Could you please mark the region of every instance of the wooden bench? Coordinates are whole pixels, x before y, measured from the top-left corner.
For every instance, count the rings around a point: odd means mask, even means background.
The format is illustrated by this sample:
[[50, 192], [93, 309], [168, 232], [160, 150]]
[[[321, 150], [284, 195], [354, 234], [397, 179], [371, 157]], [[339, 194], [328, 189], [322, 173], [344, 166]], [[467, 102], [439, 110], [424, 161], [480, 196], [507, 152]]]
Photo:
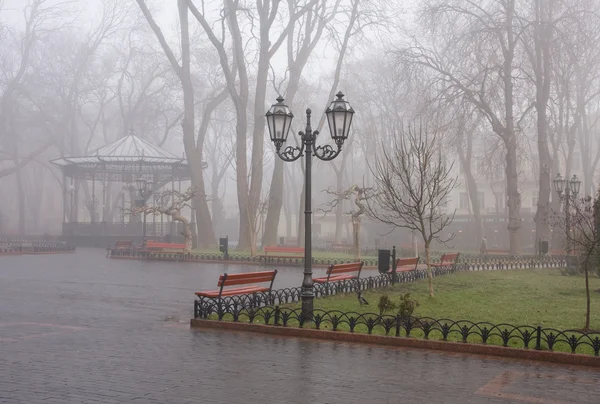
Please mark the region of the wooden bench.
[[360, 273], [365, 262], [360, 261], [360, 262], [347, 263], [343, 264], [333, 264], [328, 267], [327, 272], [325, 277], [313, 278], [313, 282], [318, 283], [326, 283], [347, 280], [358, 280], [360, 276]]
[[[396, 273], [401, 272], [405, 272], [414, 271], [418, 269], [418, 265], [420, 258], [421, 257], [415, 257], [413, 258], [398, 258], [396, 261]], [[392, 272], [393, 270], [389, 271]]]
[[[198, 292], [194, 293], [199, 297], [216, 298], [220, 299], [223, 296], [231, 296], [249, 294], [261, 292], [271, 292], [277, 270], [273, 270], [271, 271], [266, 271], [245, 273], [231, 274], [223, 273], [219, 278], [218, 285], [219, 289], [210, 291]], [[250, 285], [248, 286], [227, 289], [223, 287], [235, 286], [237, 285]], [[260, 283], [266, 283], [269, 282], [269, 287], [256, 285]]]
[[271, 246], [264, 246], [264, 254], [259, 257], [266, 261], [273, 258], [304, 258], [305, 249], [302, 247], [293, 247]]
[[186, 244], [170, 243], [148, 240], [143, 248], [147, 251], [160, 250], [185, 250], [186, 248]]
[[113, 251], [128, 251], [133, 249], [133, 244], [132, 240], [117, 240], [114, 248], [106, 248], [107, 252], [106, 256], [108, 257]]
[[443, 254], [441, 258], [440, 263], [436, 263], [430, 265], [438, 268], [443, 268], [450, 267], [454, 266], [457, 262], [458, 261], [459, 253], [446, 253], [448, 254]]
[[133, 244], [132, 240], [117, 240], [116, 243], [114, 250], [128, 250], [132, 249], [132, 244]]

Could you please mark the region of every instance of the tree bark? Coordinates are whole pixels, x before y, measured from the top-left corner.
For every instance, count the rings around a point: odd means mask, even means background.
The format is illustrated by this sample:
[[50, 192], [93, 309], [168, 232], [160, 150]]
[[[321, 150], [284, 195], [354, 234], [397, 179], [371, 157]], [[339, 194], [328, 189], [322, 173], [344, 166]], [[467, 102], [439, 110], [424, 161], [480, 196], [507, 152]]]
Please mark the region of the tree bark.
[[589, 263], [587, 262], [583, 265], [585, 265], [585, 278], [586, 300], [586, 307], [585, 324], [584, 329], [585, 331], [589, 330], [590, 326], [590, 300], [589, 279], [589, 273], [588, 267], [589, 269]]
[[204, 137], [200, 135], [196, 144], [195, 127], [194, 93], [190, 70], [190, 48], [188, 14], [188, 0], [177, 0], [180, 21], [182, 60], [181, 67], [175, 56], [143, 0], [136, 0], [146, 20], [154, 32], [160, 44], [172, 67], [178, 76], [182, 85], [184, 104], [184, 112], [182, 120], [182, 126], [184, 145], [187, 160], [190, 168], [193, 186], [199, 190], [191, 202], [196, 212], [198, 235], [198, 243], [202, 248], [216, 245], [210, 214], [206, 197], [202, 163], [202, 149]]
[[[484, 233], [479, 197], [478, 185], [473, 174], [471, 165], [472, 159], [472, 154], [473, 134], [477, 124], [475, 124], [466, 129], [467, 133], [463, 133], [468, 138], [464, 139], [462, 131], [458, 133], [457, 152], [462, 167], [467, 184], [467, 189], [471, 205], [476, 228], [475, 237], [473, 241], [473, 249], [476, 251], [483, 237], [483, 231]], [[465, 140], [466, 144], [462, 141]]]
[[548, 125], [547, 110], [549, 98], [551, 77], [550, 73], [551, 61], [549, 39], [551, 41], [552, 29], [547, 27], [551, 15], [550, 4], [543, 6], [541, 0], [536, 0], [535, 8], [536, 18], [536, 24], [534, 28], [534, 55], [532, 55], [536, 90], [535, 104], [537, 113], [537, 144], [539, 160], [538, 197], [537, 209], [535, 217], [536, 229], [536, 238], [535, 249], [537, 250], [540, 241], [545, 240], [549, 241], [550, 235], [549, 223], [550, 201], [551, 190], [550, 185], [550, 170], [552, 166], [552, 159], [549, 148], [548, 137]]
[[211, 219], [210, 212], [206, 198], [206, 193], [203, 173], [202, 154], [204, 138], [199, 138], [196, 145], [195, 130], [195, 112], [194, 91], [191, 79], [190, 64], [190, 48], [187, 0], [178, 0], [181, 35], [182, 58], [180, 74], [184, 98], [184, 112], [182, 122], [184, 145], [192, 177], [192, 186], [198, 190], [192, 201], [192, 205], [196, 211], [197, 239], [200, 248], [212, 247], [216, 244]]
[[515, 255], [520, 254], [520, 231], [522, 218], [520, 214], [521, 198], [518, 188], [517, 149], [517, 140], [514, 127], [514, 100], [513, 77], [513, 63], [515, 52], [516, 41], [514, 37], [513, 27], [513, 23], [515, 12], [515, 0], [507, 1], [506, 20], [507, 44], [503, 66], [504, 98], [505, 110], [505, 126], [504, 139], [506, 147], [506, 166], [507, 190], [509, 217], [507, 228], [509, 232], [510, 254]]
[[[344, 201], [341, 199], [336, 207], [335, 214], [335, 228], [334, 239], [335, 243], [341, 243], [342, 239], [343, 221], [343, 213]], [[343, 191], [343, 175], [336, 175], [336, 191], [339, 193]]]
[[192, 246], [192, 233], [190, 228], [190, 224], [188, 219], [180, 214], [181, 213], [177, 211], [170, 214], [170, 217], [171, 215], [173, 221], [177, 221], [183, 224], [184, 230], [184, 237], [187, 251], [191, 250]]
[[425, 245], [426, 270], [428, 283], [429, 297], [434, 297], [434, 290], [432, 280], [432, 273], [430, 264], [430, 242], [426, 240]]

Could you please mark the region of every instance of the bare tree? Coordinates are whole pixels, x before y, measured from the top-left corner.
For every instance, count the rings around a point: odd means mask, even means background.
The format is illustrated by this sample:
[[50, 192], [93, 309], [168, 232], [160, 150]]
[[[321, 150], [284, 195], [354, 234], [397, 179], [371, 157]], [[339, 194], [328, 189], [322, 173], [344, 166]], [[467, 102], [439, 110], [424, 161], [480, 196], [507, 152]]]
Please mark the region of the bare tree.
[[155, 199], [156, 205], [147, 205], [136, 207], [131, 207], [128, 212], [134, 216], [139, 215], [155, 215], [164, 214], [170, 216], [172, 220], [182, 223], [184, 229], [183, 234], [186, 246], [186, 250], [192, 249], [192, 234], [189, 219], [182, 215], [181, 210], [186, 207], [191, 208], [190, 202], [194, 197], [199, 197], [197, 188], [191, 187], [184, 192], [180, 192], [175, 190], [168, 190], [161, 193], [159, 197]]
[[457, 178], [452, 177], [452, 163], [448, 166], [438, 151], [439, 143], [434, 133], [429, 133], [422, 126], [410, 125], [402, 129], [393, 139], [391, 149], [383, 148], [371, 169], [375, 184], [375, 191], [372, 197], [366, 197], [368, 215], [378, 221], [396, 228], [406, 228], [419, 234], [424, 242], [429, 292], [430, 296], [434, 296], [430, 257], [430, 248], [433, 241], [446, 243], [453, 237], [443, 232], [453, 220], [454, 214], [445, 214], [442, 208], [457, 184]]
[[[189, 22], [188, 15], [189, 7], [194, 14], [198, 10], [187, 0], [178, 0], [179, 20], [181, 39], [181, 62], [179, 61], [153, 17], [144, 0], [136, 0], [145, 18], [155, 34], [163, 50], [180, 81], [183, 92], [184, 108], [184, 114], [182, 120], [182, 126], [185, 152], [192, 175], [193, 186], [198, 188], [198, 194], [205, 195], [205, 187], [203, 173], [205, 165], [202, 159], [204, 147], [204, 141], [212, 113], [227, 97], [227, 92], [216, 87], [207, 98], [206, 105], [203, 111], [201, 121], [197, 130], [195, 124], [195, 97], [190, 65], [191, 64]], [[200, 245], [205, 247], [215, 245], [215, 240], [210, 212], [206, 198], [197, 197], [192, 201], [197, 215], [198, 239]]]
[[[50, 146], [51, 142], [44, 142], [41, 146], [34, 149], [24, 156], [15, 154], [20, 137], [14, 131], [14, 117], [21, 100], [27, 92], [24, 87], [28, 77], [38, 70], [40, 61], [36, 54], [41, 41], [46, 38], [47, 33], [60, 29], [60, 23], [52, 27], [49, 22], [54, 20], [62, 22], [60, 14], [66, 10], [64, 4], [50, 6], [46, 0], [30, 0], [23, 9], [25, 24], [24, 31], [20, 33], [13, 32], [9, 27], [2, 27], [2, 46], [0, 46], [0, 95], [0, 154], [7, 153], [11, 158], [4, 158], [0, 161], [11, 161], [13, 166], [0, 168], [0, 178], [16, 173], [23, 167], [37, 157]], [[7, 39], [15, 39], [11, 44]], [[6, 148], [6, 153], [2, 150]]]
[[[430, 85], [439, 84], [444, 86], [443, 96], [453, 98], [462, 97], [478, 109], [488, 122], [492, 129], [502, 140], [505, 147], [506, 162], [505, 167], [508, 204], [508, 226], [511, 254], [517, 254], [520, 249], [519, 231], [521, 226], [521, 197], [518, 180], [518, 124], [523, 115], [527, 114], [530, 108], [518, 98], [518, 82], [516, 72], [520, 66], [518, 59], [519, 31], [517, 27], [516, 0], [494, 0], [484, 3], [471, 0], [431, 0], [427, 2], [421, 15], [431, 36], [432, 46], [415, 39], [411, 45], [402, 49], [398, 53], [401, 62], [409, 68], [425, 68], [434, 73]], [[515, 117], [515, 112], [524, 105], [521, 117]]]
[[568, 243], [572, 246], [580, 267], [584, 271], [585, 280], [586, 306], [584, 331], [588, 331], [590, 327], [590, 306], [589, 271], [600, 267], [600, 190], [595, 198], [587, 196], [570, 203], [569, 221], [565, 220], [567, 216], [555, 215], [554, 220], [554, 225], [563, 230]]

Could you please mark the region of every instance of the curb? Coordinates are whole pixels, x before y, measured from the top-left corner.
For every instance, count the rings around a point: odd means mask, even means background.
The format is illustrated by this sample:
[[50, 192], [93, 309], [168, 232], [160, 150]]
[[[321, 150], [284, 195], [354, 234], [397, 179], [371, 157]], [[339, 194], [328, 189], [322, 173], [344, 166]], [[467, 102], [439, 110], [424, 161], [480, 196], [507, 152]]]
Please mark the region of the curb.
[[404, 347], [481, 355], [546, 362], [558, 364], [586, 366], [600, 368], [600, 357], [590, 355], [563, 353], [565, 352], [539, 351], [531, 349], [504, 347], [500, 346], [433, 340], [363, 334], [338, 331], [332, 331], [254, 324], [226, 321], [190, 319], [190, 328], [198, 328], [228, 330], [251, 332], [281, 336], [310, 338], [334, 341], [350, 342], [385, 346]]
[[[255, 261], [246, 261], [224, 260], [196, 259], [186, 259], [178, 260], [166, 258], [149, 258], [134, 256], [129, 256], [111, 255], [106, 258], [113, 259], [127, 259], [151, 261], [163, 261], [182, 263], [211, 263], [231, 265], [251, 265], [258, 266], [275, 267], [279, 266], [284, 267], [296, 267], [300, 269], [303, 269], [303, 264], [292, 264], [286, 263], [276, 264], [270, 263], [265, 265], [264, 263]], [[330, 264], [313, 264], [311, 268], [328, 268]], [[377, 266], [363, 266], [363, 270], [377, 270]]]

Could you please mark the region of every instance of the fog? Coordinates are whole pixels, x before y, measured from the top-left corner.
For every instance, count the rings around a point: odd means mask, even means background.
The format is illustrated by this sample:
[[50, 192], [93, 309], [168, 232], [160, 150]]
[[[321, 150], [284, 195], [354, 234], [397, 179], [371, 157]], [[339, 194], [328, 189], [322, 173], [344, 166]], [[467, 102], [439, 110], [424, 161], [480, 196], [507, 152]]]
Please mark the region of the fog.
[[[352, 243], [352, 215], [357, 209], [355, 188], [376, 189], [375, 161], [397, 145], [406, 125], [416, 123], [436, 141], [436, 153], [458, 181], [436, 209], [452, 219], [447, 231], [453, 235], [450, 247], [475, 250], [484, 236], [490, 248], [531, 251], [541, 239], [558, 245], [547, 218], [562, 207], [551, 181], [559, 174], [569, 179], [576, 175], [581, 181], [580, 196], [596, 195], [599, 175], [600, 147], [600, 0], [415, 0], [406, 4], [376, 0], [299, 0], [252, 2], [180, 0], [176, 1], [119, 0], [71, 1], [28, 0], [0, 2], [0, 235], [107, 236], [141, 220], [134, 212], [138, 178], [153, 184], [145, 203], [160, 206], [164, 192], [196, 190], [181, 212], [193, 223], [198, 247], [209, 247], [226, 235], [241, 247], [302, 242], [304, 159], [283, 163], [270, 139], [264, 116], [280, 94], [294, 115], [287, 145], [298, 146], [306, 124], [305, 108], [312, 108], [312, 129], [318, 129], [317, 145], [333, 145], [324, 111], [341, 90], [356, 113], [340, 154], [330, 162], [313, 159], [312, 194], [314, 243]], [[373, 215], [364, 215], [360, 238], [363, 246], [406, 245], [413, 241], [410, 230], [383, 224]], [[156, 210], [146, 219], [154, 225], [152, 236], [162, 236], [172, 217]], [[177, 158], [187, 167], [175, 175]], [[124, 148], [103, 148], [121, 140]]]

